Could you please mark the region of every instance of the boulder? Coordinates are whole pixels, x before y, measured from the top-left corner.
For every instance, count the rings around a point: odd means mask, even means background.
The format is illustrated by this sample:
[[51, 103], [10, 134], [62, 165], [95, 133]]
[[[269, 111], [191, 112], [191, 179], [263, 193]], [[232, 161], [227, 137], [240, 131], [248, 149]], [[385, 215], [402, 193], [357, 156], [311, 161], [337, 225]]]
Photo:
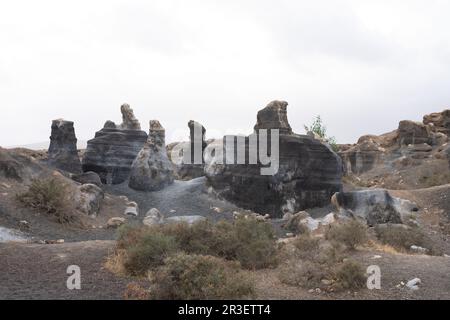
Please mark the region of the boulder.
[[406, 120], [399, 122], [398, 133], [398, 140], [400, 145], [421, 144], [426, 144], [433, 145], [433, 137], [432, 132], [429, 126], [425, 125], [422, 123]]
[[152, 120], [150, 123], [150, 130], [148, 139], [132, 164], [129, 182], [129, 187], [136, 190], [147, 191], [153, 191], [160, 190], [174, 182], [174, 172], [172, 164], [169, 160], [165, 146], [165, 130], [157, 120]]
[[78, 155], [77, 146], [77, 139], [75, 135], [74, 124], [72, 121], [68, 121], [61, 119], [53, 120], [51, 128], [50, 145], [48, 151], [48, 163], [49, 165], [58, 169], [73, 173], [78, 173], [82, 172], [81, 167], [81, 163]]
[[124, 215], [131, 216], [135, 216], [136, 218], [139, 214], [138, 208], [138, 204], [135, 202], [131, 201], [126, 203], [126, 207], [124, 211]]
[[133, 162], [147, 140], [148, 136], [145, 132], [140, 130], [139, 122], [135, 118], [131, 109], [126, 104], [121, 107], [123, 120], [122, 124], [117, 126], [113, 121], [106, 121], [104, 128], [97, 132], [94, 139], [88, 141], [86, 151], [83, 158], [82, 165], [84, 172], [92, 171], [98, 174], [103, 184], [119, 184], [127, 180], [129, 176]]
[[[207, 152], [205, 171], [209, 183], [214, 189], [218, 195], [243, 208], [263, 214], [268, 214], [273, 218], [280, 217], [287, 212], [293, 213], [309, 208], [328, 205], [333, 194], [341, 190], [342, 186], [342, 162], [339, 156], [328, 146], [309, 136], [293, 134], [287, 119], [286, 110], [287, 102], [274, 101], [258, 113], [258, 119], [255, 128], [257, 132], [247, 137], [234, 136], [224, 137], [223, 141], [224, 151], [228, 148], [227, 141], [234, 143], [234, 159], [236, 159], [238, 150], [245, 155], [245, 164], [229, 163], [220, 160], [218, 153]], [[259, 129], [280, 129], [279, 139], [278, 170], [273, 174], [263, 175], [261, 170], [267, 166], [262, 164], [259, 157], [254, 165], [249, 161], [250, 155], [258, 154], [261, 149], [252, 142], [262, 138]], [[209, 144], [208, 148], [221, 145], [219, 141]], [[244, 141], [243, 148], [237, 145], [236, 141]], [[270, 139], [270, 133], [268, 137], [268, 144], [272, 145]], [[268, 150], [272, 149], [268, 146]]]
[[124, 224], [125, 224], [126, 220], [125, 218], [117, 217], [112, 217], [114, 218], [110, 218], [107, 222], [107, 228], [117, 228]]
[[418, 210], [417, 206], [409, 201], [392, 197], [387, 190], [381, 189], [371, 189], [362, 191], [342, 192], [336, 193], [332, 198], [332, 202], [340, 215], [353, 217], [354, 218], [360, 218], [366, 221], [369, 226], [388, 223], [397, 224], [403, 223], [412, 212], [416, 212]]
[[100, 210], [101, 203], [104, 198], [104, 193], [102, 189], [97, 186], [93, 184], [84, 184], [78, 187], [78, 191], [75, 197], [76, 206], [80, 211], [89, 215], [96, 216]]
[[82, 184], [93, 184], [99, 187], [102, 187], [103, 185], [99, 176], [97, 173], [89, 171], [90, 172], [85, 172], [80, 174], [76, 174], [71, 176], [72, 180]]
[[154, 208], [152, 208], [147, 212], [145, 217], [143, 220], [143, 224], [147, 226], [151, 226], [163, 223], [164, 222], [164, 218], [163, 216], [158, 209]]

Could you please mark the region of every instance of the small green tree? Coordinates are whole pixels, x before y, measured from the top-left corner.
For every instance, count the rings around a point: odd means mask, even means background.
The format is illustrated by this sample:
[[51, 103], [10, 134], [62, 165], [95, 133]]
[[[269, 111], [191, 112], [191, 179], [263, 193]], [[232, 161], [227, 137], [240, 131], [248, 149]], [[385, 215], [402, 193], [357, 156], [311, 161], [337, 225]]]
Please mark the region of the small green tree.
[[337, 141], [336, 140], [334, 136], [331, 136], [331, 137], [327, 135], [327, 129], [325, 125], [323, 123], [320, 115], [318, 115], [314, 120], [311, 126], [304, 125], [304, 130], [305, 128], [306, 133], [311, 132], [315, 133], [316, 134], [330, 145], [332, 149], [336, 152], [338, 151]]

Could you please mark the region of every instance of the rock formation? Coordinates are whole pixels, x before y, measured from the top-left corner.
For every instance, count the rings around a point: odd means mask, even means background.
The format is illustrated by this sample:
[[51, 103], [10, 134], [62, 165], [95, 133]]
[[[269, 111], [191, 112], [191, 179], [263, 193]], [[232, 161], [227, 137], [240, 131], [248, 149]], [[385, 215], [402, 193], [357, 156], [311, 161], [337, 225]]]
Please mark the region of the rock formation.
[[132, 163], [142, 148], [148, 137], [146, 132], [140, 130], [140, 125], [129, 106], [125, 104], [121, 108], [123, 123], [117, 126], [113, 121], [106, 121], [104, 128], [97, 132], [94, 139], [88, 141], [87, 148], [82, 163], [83, 171], [93, 171], [99, 175], [103, 183], [108, 184], [119, 184], [128, 179]]
[[431, 145], [433, 144], [433, 139], [432, 132], [429, 126], [422, 123], [407, 120], [399, 122], [398, 133], [398, 138], [400, 145], [421, 144], [425, 143]]
[[412, 213], [418, 211], [417, 207], [413, 202], [392, 197], [387, 190], [381, 189], [375, 189], [369, 190], [347, 192], [340, 192], [333, 195], [332, 202], [339, 214], [350, 217], [363, 219], [370, 226], [388, 223], [399, 224], [407, 222]]
[[[190, 142], [182, 143], [178, 146], [181, 146], [183, 150], [182, 152], [183, 162], [176, 167], [178, 177], [182, 180], [189, 180], [203, 176], [204, 176], [204, 159], [203, 157], [204, 151], [207, 145], [205, 138], [206, 129], [202, 125], [195, 121], [191, 120], [187, 123], [190, 131]], [[198, 137], [194, 137], [197, 133]], [[197, 149], [197, 156], [195, 153]]]
[[423, 119], [423, 123], [428, 125], [432, 125], [432, 129], [436, 132], [442, 133], [448, 136], [450, 135], [450, 109], [447, 109], [442, 112], [438, 113], [434, 113], [427, 115], [425, 115]]
[[292, 130], [288, 121], [287, 116], [287, 109], [288, 103], [285, 101], [280, 101], [276, 100], [271, 102], [263, 109], [258, 112], [257, 117], [257, 122], [255, 126], [254, 125], [254, 130], [267, 129], [279, 129], [280, 133], [285, 134], [292, 134]]
[[[341, 190], [342, 164], [341, 159], [328, 146], [309, 136], [293, 134], [287, 119], [287, 102], [279, 101], [273, 101], [265, 108], [259, 112], [254, 134], [248, 137], [224, 137], [224, 151], [228, 149], [227, 142], [232, 141], [245, 141], [245, 150], [239, 151], [245, 154], [245, 164], [229, 164], [225, 162], [221, 163], [217, 161], [217, 155], [207, 159], [205, 170], [208, 181], [213, 188], [219, 195], [241, 207], [252, 210], [261, 214], [269, 214], [273, 217], [280, 217], [287, 212], [294, 213], [307, 208], [328, 205], [333, 194]], [[276, 173], [272, 175], [261, 175], [261, 168], [265, 167], [260, 160], [253, 164], [249, 161], [250, 154], [259, 153], [260, 149], [249, 142], [258, 139], [262, 139], [260, 129], [279, 129], [279, 167]], [[234, 158], [237, 159], [238, 146], [234, 150]], [[214, 142], [207, 147], [214, 146]], [[271, 139], [267, 141], [271, 145]]]
[[400, 122], [397, 130], [379, 136], [367, 135], [360, 138], [355, 145], [341, 145], [339, 154], [342, 158], [344, 165], [345, 173], [359, 186], [388, 188], [389, 189], [403, 189], [427, 187], [437, 184], [444, 184], [450, 182], [446, 177], [450, 176], [449, 167], [445, 161], [447, 157], [444, 150], [450, 138], [445, 134], [448, 117], [448, 109], [442, 112], [425, 115], [423, 123], [405, 120]]
[[172, 164], [168, 158], [165, 146], [165, 130], [157, 120], [150, 120], [150, 130], [148, 140], [144, 145], [142, 149], [137, 156], [132, 165], [129, 183], [129, 187], [136, 190], [147, 191], [153, 191], [160, 190], [174, 182], [174, 174]]
[[74, 129], [74, 123], [71, 121], [67, 121], [60, 119], [53, 121], [51, 128], [50, 145], [48, 151], [48, 164], [53, 167], [72, 173], [81, 173], [81, 163], [78, 155], [77, 146], [77, 140]]

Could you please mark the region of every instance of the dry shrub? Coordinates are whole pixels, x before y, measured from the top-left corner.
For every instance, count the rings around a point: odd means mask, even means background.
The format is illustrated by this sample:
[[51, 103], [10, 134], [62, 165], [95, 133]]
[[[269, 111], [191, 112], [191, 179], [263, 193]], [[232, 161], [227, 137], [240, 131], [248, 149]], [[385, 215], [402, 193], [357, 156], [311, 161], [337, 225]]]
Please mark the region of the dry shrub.
[[366, 243], [368, 239], [366, 231], [367, 231], [367, 227], [359, 221], [353, 219], [343, 223], [331, 225], [325, 234], [326, 239], [332, 241], [343, 244], [349, 249], [354, 250], [358, 245], [362, 245]]
[[318, 254], [320, 246], [320, 239], [316, 238], [313, 237], [308, 234], [298, 236], [294, 241], [293, 244], [296, 249], [297, 256], [301, 259], [306, 259], [313, 260]]
[[71, 223], [79, 221], [74, 211], [70, 206], [66, 198], [67, 192], [67, 188], [65, 184], [55, 178], [48, 178], [46, 179], [37, 179], [33, 180], [27, 191], [16, 195], [16, 199], [25, 206], [41, 211], [56, 218], [59, 223]]
[[239, 264], [234, 263], [212, 256], [195, 255], [190, 255], [183, 253], [179, 253], [166, 259], [164, 265], [159, 268], [153, 275], [154, 286], [151, 291], [152, 299], [165, 300], [171, 299], [182, 300], [231, 299], [240, 299], [254, 296], [254, 283], [240, 271]]
[[322, 279], [327, 278], [328, 274], [326, 267], [320, 264], [310, 261], [306, 261], [292, 260], [287, 262], [280, 266], [278, 278], [282, 283], [293, 286], [298, 286], [309, 289], [310, 288], [316, 288], [320, 286]]
[[337, 288], [348, 290], [349, 289], [359, 289], [363, 288], [366, 282], [366, 275], [364, 270], [362, 266], [358, 263], [352, 260], [348, 260], [341, 265], [336, 273], [336, 279], [337, 283], [336, 284]]
[[389, 224], [385, 225], [380, 225], [376, 226], [375, 231], [378, 239], [384, 244], [389, 245], [400, 251], [410, 251], [411, 246], [414, 245], [426, 248], [430, 254], [435, 255], [439, 255], [441, 254], [440, 250], [436, 249], [432, 241], [424, 232], [417, 228], [413, 228], [402, 225], [392, 225]]
[[124, 299], [127, 300], [149, 300], [150, 296], [150, 294], [149, 290], [136, 283], [132, 283], [128, 284], [124, 294]]

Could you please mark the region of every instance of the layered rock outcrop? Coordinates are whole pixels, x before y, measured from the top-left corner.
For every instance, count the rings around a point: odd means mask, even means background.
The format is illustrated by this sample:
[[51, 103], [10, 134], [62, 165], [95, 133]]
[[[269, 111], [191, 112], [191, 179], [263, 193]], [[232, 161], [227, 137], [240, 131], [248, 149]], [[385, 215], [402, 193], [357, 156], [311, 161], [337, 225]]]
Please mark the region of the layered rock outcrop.
[[150, 123], [150, 130], [148, 140], [144, 145], [142, 149], [137, 156], [132, 165], [129, 182], [129, 187], [136, 190], [147, 191], [153, 191], [160, 190], [174, 182], [174, 173], [172, 165], [168, 157], [165, 145], [165, 130], [157, 120], [152, 120]]
[[450, 109], [447, 109], [442, 112], [429, 114], [430, 115], [425, 115], [423, 119], [423, 123], [428, 125], [432, 125], [433, 130], [437, 132], [442, 133], [448, 136], [450, 135]]
[[53, 120], [51, 128], [50, 145], [48, 151], [48, 164], [53, 167], [62, 170], [73, 173], [81, 173], [81, 163], [78, 155], [77, 146], [77, 139], [75, 133], [73, 121], [68, 121], [61, 119]]
[[[217, 142], [210, 144], [207, 149], [214, 147], [220, 148], [212, 152], [205, 152], [210, 155], [206, 161], [205, 171], [209, 183], [219, 195], [241, 207], [252, 210], [261, 214], [268, 214], [272, 217], [280, 217], [286, 212], [294, 213], [307, 208], [328, 205], [333, 194], [341, 190], [342, 164], [341, 159], [328, 146], [309, 136], [293, 134], [287, 119], [287, 102], [279, 101], [273, 101], [265, 108], [259, 112], [254, 134], [248, 137], [228, 136], [223, 139], [223, 153], [226, 154], [227, 150], [233, 150], [234, 162], [220, 161], [220, 149], [222, 144]], [[262, 175], [261, 169], [265, 167], [262, 163], [261, 154], [253, 165], [250, 159], [252, 155], [259, 154], [264, 143], [255, 145], [254, 140], [264, 141], [262, 129], [269, 129], [267, 150], [271, 150], [274, 161], [278, 152], [278, 170], [271, 175]], [[271, 136], [273, 128], [279, 130], [278, 150], [272, 150], [277, 135]], [[245, 164], [237, 164], [238, 154], [245, 154]], [[231, 140], [234, 148], [229, 145]], [[244, 142], [242, 146], [237, 141]]]
[[187, 123], [190, 131], [190, 141], [181, 143], [176, 146], [177, 150], [182, 149], [180, 156], [182, 159], [182, 163], [179, 163], [176, 168], [178, 177], [182, 180], [189, 180], [203, 176], [204, 176], [204, 151], [207, 145], [205, 137], [206, 128], [196, 121], [191, 120]]
[[139, 122], [135, 117], [131, 108], [125, 103], [121, 108], [123, 123], [118, 125], [111, 121], [106, 122], [104, 128], [97, 132], [94, 139], [88, 141], [87, 148], [82, 163], [83, 172], [93, 171], [99, 175], [103, 183], [108, 184], [120, 184], [128, 179], [133, 162], [147, 140], [147, 133], [141, 130]]

